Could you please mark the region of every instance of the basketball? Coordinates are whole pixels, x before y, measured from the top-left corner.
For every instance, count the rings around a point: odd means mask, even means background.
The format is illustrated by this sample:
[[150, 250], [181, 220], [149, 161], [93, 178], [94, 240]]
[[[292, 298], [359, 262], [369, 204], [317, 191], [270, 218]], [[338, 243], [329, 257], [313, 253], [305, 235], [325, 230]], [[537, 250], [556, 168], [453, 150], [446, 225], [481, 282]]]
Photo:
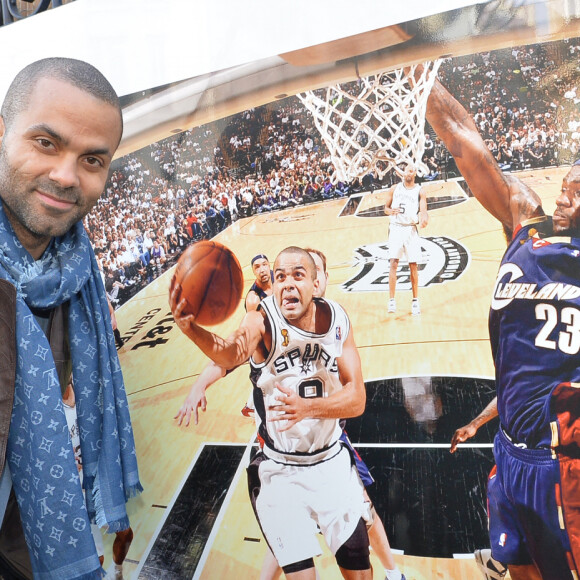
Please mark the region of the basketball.
[[243, 273], [238, 260], [232, 251], [225, 246], [215, 241], [204, 240], [195, 243], [187, 248], [178, 260], [172, 286], [177, 282], [181, 285], [181, 297], [186, 299], [187, 305], [183, 311], [184, 315], [194, 315], [196, 324], [205, 325], [213, 325], [221, 323], [233, 314], [242, 298], [243, 286]]

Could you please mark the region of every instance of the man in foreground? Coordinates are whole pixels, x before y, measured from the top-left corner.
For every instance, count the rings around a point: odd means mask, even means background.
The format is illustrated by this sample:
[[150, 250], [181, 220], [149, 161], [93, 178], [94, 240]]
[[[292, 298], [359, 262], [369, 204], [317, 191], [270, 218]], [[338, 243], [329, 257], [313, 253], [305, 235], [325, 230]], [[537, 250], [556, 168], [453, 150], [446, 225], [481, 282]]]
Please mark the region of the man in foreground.
[[255, 408], [259, 418], [259, 433], [265, 445], [248, 468], [250, 497], [258, 520], [270, 548], [289, 579], [315, 579], [314, 557], [320, 553], [315, 519], [335, 557], [345, 579], [371, 579], [368, 536], [364, 519], [365, 506], [360, 479], [351, 463], [349, 452], [340, 442], [339, 418], [358, 416], [364, 411], [365, 394], [359, 357], [347, 315], [339, 305], [333, 302], [313, 297], [319, 286], [313, 257], [300, 248], [290, 247], [280, 253], [274, 264], [274, 295], [263, 299], [257, 311], [248, 312], [237, 330], [225, 340], [195, 324], [194, 317], [181, 314], [187, 302], [180, 296], [181, 288], [173, 279], [170, 293], [170, 305], [178, 326], [215, 363], [225, 368], [232, 368], [250, 359]]
[[[100, 578], [103, 573], [91, 532], [91, 521], [113, 533], [130, 528], [124, 502], [141, 490], [125, 390], [114, 342], [107, 299], [92, 248], [81, 221], [96, 203], [105, 186], [111, 161], [122, 135], [122, 118], [117, 96], [105, 77], [89, 64], [72, 59], [52, 58], [29, 64], [12, 82], [0, 111], [0, 280], [3, 315], [8, 324], [2, 326], [2, 369], [0, 419], [2, 426], [0, 501], [1, 536], [10, 543], [0, 546], [2, 569], [13, 577], [56, 579]], [[73, 372], [85, 479], [81, 488], [61, 399]], [[28, 548], [29, 560], [21, 539], [23, 532]]]

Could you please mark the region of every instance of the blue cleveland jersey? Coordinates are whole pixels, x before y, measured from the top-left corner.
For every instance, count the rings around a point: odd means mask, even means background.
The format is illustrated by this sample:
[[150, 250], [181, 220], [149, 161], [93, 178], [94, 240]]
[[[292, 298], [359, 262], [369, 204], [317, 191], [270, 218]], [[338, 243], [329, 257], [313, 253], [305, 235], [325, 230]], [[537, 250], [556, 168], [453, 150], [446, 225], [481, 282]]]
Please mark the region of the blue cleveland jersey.
[[558, 439], [552, 435], [550, 423], [556, 418], [551, 406], [553, 389], [561, 382], [580, 382], [580, 238], [557, 237], [553, 234], [551, 218], [538, 218], [526, 222], [517, 230], [503, 258], [493, 292], [489, 323], [491, 343], [496, 370], [496, 381], [500, 421], [507, 434], [516, 442], [525, 443], [528, 447], [549, 446]]

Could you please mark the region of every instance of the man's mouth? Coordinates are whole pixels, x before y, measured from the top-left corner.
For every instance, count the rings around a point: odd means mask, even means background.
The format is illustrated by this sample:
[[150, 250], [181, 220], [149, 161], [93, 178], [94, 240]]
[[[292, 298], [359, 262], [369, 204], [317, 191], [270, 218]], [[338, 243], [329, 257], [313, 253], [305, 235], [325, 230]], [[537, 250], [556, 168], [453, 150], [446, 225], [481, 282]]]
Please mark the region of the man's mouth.
[[298, 305], [299, 301], [297, 297], [291, 296], [287, 296], [282, 298], [282, 302], [283, 306], [293, 308], [297, 303]]
[[49, 193], [44, 192], [40, 190], [37, 190], [38, 195], [45, 205], [58, 209], [69, 209], [77, 203], [72, 200], [67, 200]]

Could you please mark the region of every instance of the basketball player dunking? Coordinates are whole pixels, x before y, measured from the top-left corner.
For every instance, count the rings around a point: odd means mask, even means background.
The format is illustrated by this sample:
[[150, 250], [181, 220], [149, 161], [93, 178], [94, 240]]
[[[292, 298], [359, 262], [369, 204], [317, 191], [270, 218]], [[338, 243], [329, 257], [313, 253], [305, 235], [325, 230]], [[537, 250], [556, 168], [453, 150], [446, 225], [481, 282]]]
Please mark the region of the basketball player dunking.
[[[170, 305], [178, 326], [214, 362], [229, 369], [250, 359], [256, 413], [261, 417], [260, 434], [265, 444], [248, 469], [249, 490], [256, 515], [269, 545], [288, 579], [315, 579], [314, 557], [320, 553], [315, 520], [335, 556], [344, 579], [371, 579], [368, 535], [363, 517], [366, 511], [361, 482], [356, 471], [351, 465], [349, 451], [339, 442], [341, 431], [338, 418], [361, 415], [365, 405], [365, 395], [359, 356], [347, 315], [339, 305], [331, 301], [313, 297], [319, 285], [314, 262], [309, 253], [292, 246], [279, 254], [274, 265], [274, 295], [263, 300], [258, 310], [248, 312], [237, 330], [225, 340], [195, 324], [194, 317], [182, 315], [186, 302], [180, 298], [180, 286], [172, 283]], [[326, 481], [323, 489], [317, 482]]]
[[482, 139], [470, 115], [437, 81], [428, 100], [427, 119], [454, 157], [458, 167], [476, 198], [513, 235], [499, 269], [493, 294], [489, 321], [491, 342], [496, 372], [497, 406], [501, 425], [494, 444], [496, 467], [488, 482], [489, 532], [493, 558], [508, 565], [512, 580], [570, 580], [577, 578], [580, 561], [580, 515], [577, 490], [580, 486], [580, 391], [577, 387], [580, 381], [580, 165], [573, 166], [563, 180], [552, 219], [545, 215], [540, 197], [520, 180], [502, 172]]

